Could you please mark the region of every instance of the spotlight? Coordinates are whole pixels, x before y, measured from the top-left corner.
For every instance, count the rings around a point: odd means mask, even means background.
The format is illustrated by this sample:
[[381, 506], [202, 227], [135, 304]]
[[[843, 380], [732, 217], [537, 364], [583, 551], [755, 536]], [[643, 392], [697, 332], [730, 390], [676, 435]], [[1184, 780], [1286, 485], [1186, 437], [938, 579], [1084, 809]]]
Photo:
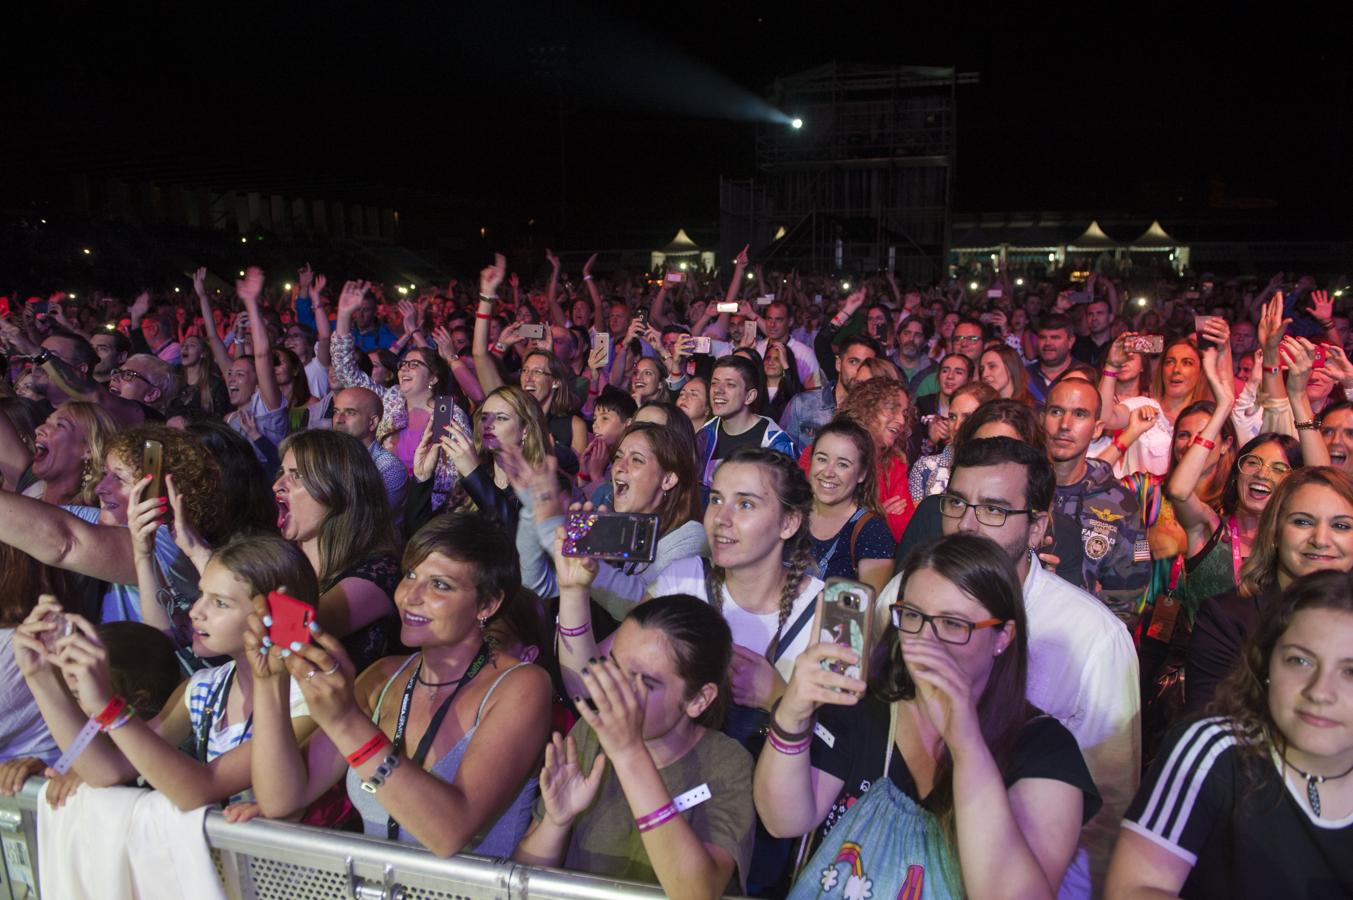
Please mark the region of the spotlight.
[[292, 289], [292, 284], [288, 282], [283, 284], [284, 290], [289, 291]]
[[92, 250], [88, 248], [82, 248], [82, 253], [85, 255], [90, 255], [92, 254]]
[[977, 281], [973, 281], [969, 283], [969, 289], [974, 291], [978, 289], [979, 285]]
[[679, 270], [686, 271], [688, 268], [688, 263], [682, 261], [679, 265]]
[[1023, 286], [1024, 280], [1021, 276], [1020, 278], [1016, 278], [1014, 282], [1016, 286]]
[[848, 281], [844, 281], [841, 286], [843, 290], [850, 290], [850, 284]]
[[1138, 297], [1135, 301], [1136, 305], [1140, 307], [1144, 307], [1148, 305], [1148, 300], [1144, 297]]
[[239, 241], [243, 244], [247, 244], [247, 237], [241, 237]]
[[803, 119], [796, 117], [791, 120], [791, 127], [796, 130], [801, 129], [803, 125]]

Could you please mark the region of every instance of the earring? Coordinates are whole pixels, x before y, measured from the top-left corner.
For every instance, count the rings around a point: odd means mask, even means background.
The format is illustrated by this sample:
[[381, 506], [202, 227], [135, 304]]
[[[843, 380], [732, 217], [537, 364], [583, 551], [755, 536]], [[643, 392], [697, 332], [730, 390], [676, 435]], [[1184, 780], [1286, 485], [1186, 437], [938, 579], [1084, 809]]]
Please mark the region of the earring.
[[481, 632], [485, 631], [486, 627], [486, 621], [487, 617], [482, 616], [478, 618], [478, 627]]

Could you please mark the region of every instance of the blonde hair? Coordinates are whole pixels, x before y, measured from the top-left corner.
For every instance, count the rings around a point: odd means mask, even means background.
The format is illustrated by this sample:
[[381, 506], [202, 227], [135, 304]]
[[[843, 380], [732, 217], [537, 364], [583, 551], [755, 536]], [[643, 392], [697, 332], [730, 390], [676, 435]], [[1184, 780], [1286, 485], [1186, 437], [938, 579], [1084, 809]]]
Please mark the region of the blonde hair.
[[[480, 406], [480, 412], [490, 399], [497, 397], [509, 406], [520, 421], [523, 434], [522, 452], [526, 460], [533, 466], [540, 466], [548, 453], [552, 451], [552, 441], [545, 418], [544, 412], [531, 396], [518, 386], [505, 384], [491, 392]], [[482, 417], [477, 415], [474, 422], [474, 439], [476, 448], [483, 454], [483, 434]]]
[[90, 454], [85, 463], [85, 471], [82, 477], [80, 488], [75, 498], [78, 504], [89, 506], [99, 505], [96, 489], [103, 476], [107, 445], [119, 430], [118, 424], [108, 412], [96, 404], [85, 401], [69, 401], [58, 409], [67, 412], [75, 423], [82, 429], [85, 437], [85, 445]]

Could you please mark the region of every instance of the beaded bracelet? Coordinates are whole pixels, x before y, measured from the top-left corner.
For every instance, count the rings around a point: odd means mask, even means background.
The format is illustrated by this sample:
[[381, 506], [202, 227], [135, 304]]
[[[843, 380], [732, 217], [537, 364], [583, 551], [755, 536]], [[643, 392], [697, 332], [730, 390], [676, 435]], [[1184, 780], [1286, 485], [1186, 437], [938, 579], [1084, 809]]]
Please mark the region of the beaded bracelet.
[[670, 801], [665, 805], [645, 816], [636, 819], [636, 827], [640, 833], [644, 833], [660, 826], [675, 817], [678, 811], [674, 803]]
[[808, 728], [801, 732], [789, 732], [780, 725], [775, 716], [782, 698], [777, 698], [770, 710], [768, 719], [770, 731], [775, 734], [783, 741], [789, 743], [795, 743], [810, 738], [812, 733], [812, 727], [811, 722]]

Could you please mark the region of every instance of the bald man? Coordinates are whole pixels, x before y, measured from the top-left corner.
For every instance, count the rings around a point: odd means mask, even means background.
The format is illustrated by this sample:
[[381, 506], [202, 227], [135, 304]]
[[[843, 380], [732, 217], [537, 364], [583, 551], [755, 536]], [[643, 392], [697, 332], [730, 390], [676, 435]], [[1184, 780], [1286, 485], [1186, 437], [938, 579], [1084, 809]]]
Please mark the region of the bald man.
[[350, 387], [340, 391], [335, 397], [332, 422], [333, 429], [352, 435], [366, 446], [380, 473], [396, 522], [402, 520], [403, 502], [409, 473], [396, 456], [383, 448], [377, 440], [377, 430], [383, 415], [383, 402], [377, 394], [365, 387]]

